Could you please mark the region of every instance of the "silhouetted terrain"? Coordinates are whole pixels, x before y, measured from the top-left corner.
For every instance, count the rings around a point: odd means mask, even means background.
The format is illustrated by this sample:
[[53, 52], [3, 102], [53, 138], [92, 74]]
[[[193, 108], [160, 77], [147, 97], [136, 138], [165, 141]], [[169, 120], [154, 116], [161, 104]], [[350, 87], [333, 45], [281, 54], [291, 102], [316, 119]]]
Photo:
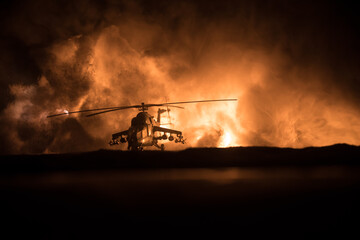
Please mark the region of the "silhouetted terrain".
[[147, 151], [141, 152], [128, 152], [103, 150], [85, 153], [39, 155], [23, 155], [1, 156], [0, 167], [1, 204], [2, 228], [15, 237], [21, 235], [43, 238], [62, 238], [101, 237], [114, 235], [120, 238], [126, 233], [130, 233], [134, 236], [143, 235], [158, 236], [170, 230], [170, 235], [164, 235], [170, 238], [195, 230], [200, 236], [211, 235], [215, 233], [259, 236], [281, 235], [291, 238], [306, 236], [350, 236], [358, 233], [359, 220], [360, 160], [360, 147], [340, 144], [327, 147], [298, 149], [259, 147], [243, 147], [223, 149], [192, 149], [176, 152]]

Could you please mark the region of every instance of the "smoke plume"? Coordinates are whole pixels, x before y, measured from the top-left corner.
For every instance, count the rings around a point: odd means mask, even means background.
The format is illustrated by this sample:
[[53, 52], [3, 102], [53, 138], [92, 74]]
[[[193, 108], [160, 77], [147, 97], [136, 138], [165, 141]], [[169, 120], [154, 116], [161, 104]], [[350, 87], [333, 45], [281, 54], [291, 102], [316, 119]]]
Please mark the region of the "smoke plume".
[[[132, 117], [137, 114], [136, 110], [125, 110], [87, 118], [82, 115], [74, 115], [56, 118], [45, 118], [50, 114], [73, 110], [140, 104], [224, 98], [238, 98], [237, 102], [209, 103], [184, 105], [185, 109], [171, 109], [169, 116], [164, 115], [165, 121], [171, 119], [173, 128], [183, 131], [187, 145], [168, 144], [167, 149], [182, 149], [186, 147], [218, 147], [255, 145], [289, 147], [323, 146], [338, 143], [360, 144], [359, 30], [356, 23], [359, 18], [356, 9], [343, 2], [329, 2], [245, 1], [97, 1], [83, 0], [74, 2], [64, 1], [50, 2], [41, 0], [5, 3], [1, 11], [0, 72], [0, 132], [2, 137], [1, 154], [70, 152], [94, 150], [107, 147], [111, 134], [128, 128]], [[149, 109], [154, 116], [157, 109]]]

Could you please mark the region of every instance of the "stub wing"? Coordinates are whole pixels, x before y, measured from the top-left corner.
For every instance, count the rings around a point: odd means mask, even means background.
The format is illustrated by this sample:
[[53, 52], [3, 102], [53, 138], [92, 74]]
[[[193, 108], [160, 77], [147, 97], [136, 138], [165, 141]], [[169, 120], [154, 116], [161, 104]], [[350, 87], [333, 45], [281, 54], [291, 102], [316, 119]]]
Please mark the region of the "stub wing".
[[182, 135], [182, 132], [180, 131], [175, 130], [166, 128], [158, 127], [159, 126], [154, 126], [153, 129], [154, 132], [161, 132], [173, 134], [176, 134], [177, 136]]

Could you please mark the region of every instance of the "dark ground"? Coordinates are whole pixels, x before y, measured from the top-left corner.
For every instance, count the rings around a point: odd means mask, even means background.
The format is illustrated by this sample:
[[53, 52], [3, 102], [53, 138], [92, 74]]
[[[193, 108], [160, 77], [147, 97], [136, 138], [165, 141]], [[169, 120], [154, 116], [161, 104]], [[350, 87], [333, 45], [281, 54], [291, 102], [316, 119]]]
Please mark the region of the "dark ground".
[[162, 236], [170, 239], [180, 235], [186, 237], [201, 236], [228, 235], [235, 234], [236, 239], [245, 236], [283, 236], [287, 238], [338, 236], [342, 238], [359, 236], [360, 211], [358, 194], [360, 187], [360, 147], [341, 144], [322, 148], [288, 149], [257, 147], [246, 147], [223, 149], [193, 149], [177, 152], [146, 151], [142, 152], [101, 151], [73, 154], [45, 155], [1, 156], [0, 171], [2, 234], [9, 233], [14, 237], [20, 236], [57, 239], [113, 236], [120, 239], [130, 232], [131, 236]]

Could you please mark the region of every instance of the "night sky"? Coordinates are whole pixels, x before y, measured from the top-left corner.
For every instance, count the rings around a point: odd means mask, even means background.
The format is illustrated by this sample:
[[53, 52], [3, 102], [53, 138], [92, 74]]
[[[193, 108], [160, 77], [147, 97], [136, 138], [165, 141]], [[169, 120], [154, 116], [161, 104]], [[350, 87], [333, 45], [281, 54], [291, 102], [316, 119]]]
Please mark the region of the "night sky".
[[237, 104], [190, 106], [180, 113], [174, 110], [175, 128], [183, 131], [188, 138], [188, 147], [205, 147], [222, 146], [225, 135], [231, 136], [231, 146], [268, 146], [291, 147], [322, 146], [337, 143], [360, 144], [360, 48], [359, 7], [346, 1], [114, 1], [55, 1], [33, 0], [29, 1], [2, 1], [0, 11], [0, 127], [1, 141], [0, 154], [41, 153], [87, 151], [106, 148], [112, 133], [127, 129], [136, 111], [104, 114], [100, 117], [86, 118], [80, 116], [46, 119], [47, 115], [61, 111], [138, 104], [142, 102], [152, 103], [222, 98], [238, 98]]

